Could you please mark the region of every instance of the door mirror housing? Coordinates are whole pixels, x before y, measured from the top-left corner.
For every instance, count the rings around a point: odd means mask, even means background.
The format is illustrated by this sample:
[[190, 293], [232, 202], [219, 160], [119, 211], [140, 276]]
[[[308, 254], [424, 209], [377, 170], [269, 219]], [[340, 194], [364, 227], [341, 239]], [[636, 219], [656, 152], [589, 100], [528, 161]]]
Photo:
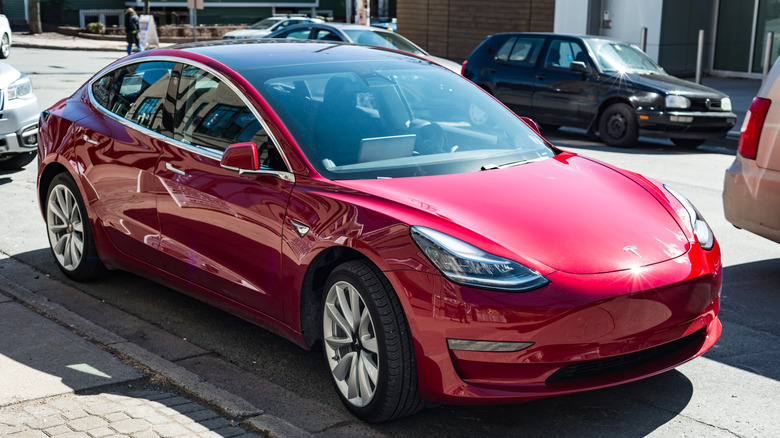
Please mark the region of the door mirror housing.
[[572, 61], [569, 66], [569, 70], [573, 72], [578, 72], [583, 74], [584, 75], [590, 75], [592, 72], [591, 68], [584, 62], [582, 61]]
[[539, 135], [541, 136], [540, 128], [536, 122], [530, 118], [529, 117], [521, 116], [520, 119], [527, 125], [532, 129]]
[[259, 168], [259, 160], [257, 148], [255, 143], [249, 142], [247, 143], [238, 143], [230, 145], [224, 153], [220, 162], [221, 167], [231, 170], [242, 171], [257, 171]]

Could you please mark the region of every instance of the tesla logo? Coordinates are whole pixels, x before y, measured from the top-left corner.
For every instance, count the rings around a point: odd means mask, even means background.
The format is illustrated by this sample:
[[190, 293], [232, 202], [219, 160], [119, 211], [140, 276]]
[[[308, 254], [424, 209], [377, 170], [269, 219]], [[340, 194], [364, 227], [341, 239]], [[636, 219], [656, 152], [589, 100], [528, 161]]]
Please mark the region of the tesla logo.
[[637, 251], [637, 247], [635, 246], [627, 246], [621, 249], [624, 251], [629, 251], [633, 253], [638, 257], [641, 258], [641, 256]]

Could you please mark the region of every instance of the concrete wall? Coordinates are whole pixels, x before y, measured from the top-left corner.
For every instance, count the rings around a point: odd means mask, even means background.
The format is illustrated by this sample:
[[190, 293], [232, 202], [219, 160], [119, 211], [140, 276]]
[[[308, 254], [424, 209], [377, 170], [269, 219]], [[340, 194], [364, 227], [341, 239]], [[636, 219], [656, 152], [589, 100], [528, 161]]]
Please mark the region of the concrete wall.
[[488, 35], [503, 32], [533, 31], [546, 32], [553, 32], [556, 0], [495, 0], [490, 2], [469, 0], [398, 0], [396, 8], [398, 21], [398, 33], [410, 39], [434, 55], [459, 60], [465, 59]]

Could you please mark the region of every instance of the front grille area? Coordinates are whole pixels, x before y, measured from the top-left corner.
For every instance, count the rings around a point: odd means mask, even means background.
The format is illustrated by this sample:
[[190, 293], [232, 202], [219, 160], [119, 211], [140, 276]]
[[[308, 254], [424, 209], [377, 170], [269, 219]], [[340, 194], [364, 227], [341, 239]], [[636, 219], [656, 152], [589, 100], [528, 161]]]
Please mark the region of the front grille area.
[[[719, 99], [691, 98], [691, 106], [688, 110], [697, 111], [708, 111], [712, 110], [715, 111], [721, 111], [721, 100]], [[709, 106], [707, 105], [707, 101], [709, 101]]]
[[705, 336], [705, 329], [699, 331], [678, 340], [637, 352], [619, 356], [573, 364], [564, 366], [547, 378], [547, 384], [568, 380], [594, 376], [618, 371], [666, 357], [696, 344], [703, 344]]

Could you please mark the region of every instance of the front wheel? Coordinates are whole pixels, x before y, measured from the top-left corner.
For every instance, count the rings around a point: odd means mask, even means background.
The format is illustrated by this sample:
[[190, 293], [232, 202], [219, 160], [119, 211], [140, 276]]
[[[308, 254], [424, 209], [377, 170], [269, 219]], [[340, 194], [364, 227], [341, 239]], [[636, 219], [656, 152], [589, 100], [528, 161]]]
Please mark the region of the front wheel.
[[0, 154], [0, 170], [15, 170], [21, 168], [25, 166], [34, 160], [36, 156], [36, 152], [34, 150], [33, 152], [17, 153]]
[[45, 206], [45, 217], [51, 249], [57, 264], [64, 274], [73, 279], [83, 281], [99, 277], [107, 270], [98, 256], [85, 207], [77, 186], [72, 178], [67, 173], [61, 173], [53, 179], [48, 191]]
[[599, 123], [599, 133], [602, 140], [605, 144], [615, 147], [628, 147], [634, 145], [638, 138], [638, 123], [636, 114], [634, 110], [630, 105], [623, 103], [615, 103], [606, 108], [601, 117]]
[[361, 261], [350, 261], [337, 266], [327, 280], [322, 310], [323, 350], [337, 392], [345, 405], [356, 417], [368, 422], [381, 422], [410, 415], [423, 408], [419, 394], [415, 356], [411, 334], [400, 302], [388, 281], [381, 272]]

